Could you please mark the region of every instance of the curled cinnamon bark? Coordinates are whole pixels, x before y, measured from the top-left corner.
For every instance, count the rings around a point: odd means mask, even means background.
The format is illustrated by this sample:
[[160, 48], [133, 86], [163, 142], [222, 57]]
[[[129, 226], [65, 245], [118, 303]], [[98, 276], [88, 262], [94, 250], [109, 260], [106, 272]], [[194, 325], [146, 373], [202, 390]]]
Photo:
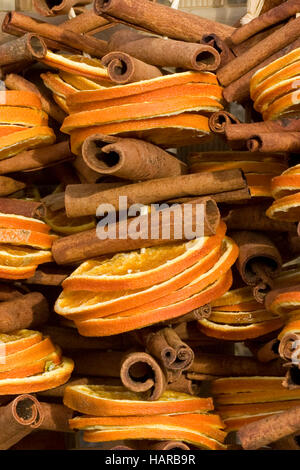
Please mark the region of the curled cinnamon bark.
[[99, 174], [107, 174], [131, 180], [143, 180], [167, 177], [168, 176], [177, 176], [187, 172], [186, 165], [182, 162], [165, 151], [150, 143], [136, 139], [124, 139], [100, 134], [96, 134], [87, 138], [84, 142], [82, 148], [82, 155], [85, 162], [91, 169]]
[[199, 383], [197, 383], [197, 381], [187, 378], [187, 376], [183, 374], [181, 374], [178, 379], [167, 385], [167, 389], [182, 393], [185, 393], [191, 395], [199, 395], [200, 389]]
[[25, 200], [9, 198], [0, 198], [0, 213], [21, 215], [25, 217], [30, 217], [39, 219], [44, 217], [45, 213], [45, 209], [44, 205], [40, 202], [29, 201]]
[[44, 296], [37, 292], [33, 292], [20, 297], [19, 296], [15, 299], [0, 303], [0, 333], [8, 333], [20, 329], [29, 328], [33, 328], [46, 322], [49, 316], [49, 310], [47, 302]]
[[247, 450], [254, 450], [276, 441], [300, 430], [300, 407], [293, 407], [279, 414], [273, 415], [246, 425], [241, 428], [237, 433], [243, 448]]
[[39, 429], [66, 433], [67, 432], [71, 432], [68, 421], [73, 417], [74, 412], [70, 409], [63, 405], [54, 403], [49, 403], [39, 402], [39, 411], [41, 418], [41, 423]]
[[47, 51], [47, 47], [43, 39], [35, 34], [28, 33], [22, 37], [9, 42], [4, 43], [0, 47], [0, 66], [11, 64], [17, 62], [31, 60], [38, 60], [43, 59], [46, 55]]
[[121, 51], [147, 63], [152, 65], [164, 67], [177, 67], [190, 70], [202, 70], [213, 71], [217, 69], [220, 64], [220, 56], [216, 49], [210, 45], [194, 44], [168, 39], [164, 39], [152, 36], [148, 36], [129, 30], [121, 30], [113, 34], [109, 42], [109, 49], [112, 51]]
[[259, 232], [243, 231], [238, 232], [233, 232], [232, 236], [239, 247], [239, 256], [236, 263], [239, 272], [243, 280], [246, 284], [254, 287], [253, 294], [255, 298], [258, 302], [262, 303], [266, 294], [272, 289], [273, 285], [272, 279], [280, 273], [282, 261], [280, 254], [271, 240], [265, 235]]
[[143, 393], [143, 395], [146, 399], [151, 401], [159, 399], [166, 388], [166, 379], [162, 370], [156, 361], [148, 354], [144, 352], [132, 352], [123, 358], [121, 366], [120, 375], [123, 385], [130, 390], [139, 393]]
[[77, 5], [86, 5], [92, 2], [92, 0], [33, 0], [33, 4], [38, 13], [46, 17], [54, 16], [59, 15], [64, 15], [68, 14], [69, 10], [73, 7]]
[[204, 318], [209, 318], [211, 314], [212, 309], [211, 308], [211, 304], [206, 304], [186, 314], [171, 320], [167, 321], [166, 323], [170, 325], [175, 324], [179, 324], [183, 322], [188, 322], [200, 320]]
[[300, 388], [300, 371], [298, 367], [298, 363], [297, 365], [293, 365], [289, 363], [288, 365], [287, 363], [287, 371], [284, 379], [282, 383], [283, 387], [284, 387], [290, 390], [295, 390]]
[[300, 348], [300, 333], [294, 332], [288, 332], [283, 335], [283, 336], [280, 341], [279, 348], [279, 353], [282, 358], [289, 361], [294, 357], [295, 358], [299, 358]]
[[205, 34], [202, 38], [201, 42], [206, 44], [214, 48], [219, 54], [220, 58], [220, 62], [219, 66], [223, 66], [235, 58], [235, 56], [229, 47], [226, 42], [217, 35], [213, 33], [209, 34]]
[[0, 176], [0, 196], [7, 196], [18, 191], [22, 189], [26, 186], [24, 183], [17, 181], [9, 177], [4, 176]]
[[265, 344], [257, 350], [256, 355], [257, 359], [261, 362], [268, 362], [278, 358], [279, 353], [278, 348], [279, 350], [279, 340], [276, 338]]
[[220, 134], [224, 134], [225, 132], [226, 126], [229, 124], [237, 124], [241, 122], [232, 114], [227, 111], [223, 110], [222, 111], [218, 111], [212, 114], [209, 119], [209, 126], [212, 132]]
[[76, 33], [89, 33], [93, 34], [100, 30], [104, 29], [114, 23], [112, 23], [104, 18], [97, 15], [91, 10], [88, 10], [73, 18], [67, 20], [59, 24], [60, 27], [66, 29], [70, 30]]
[[275, 133], [279, 132], [281, 134], [284, 132], [300, 132], [300, 119], [292, 119], [284, 118], [274, 121], [269, 121], [253, 123], [227, 124], [225, 128], [225, 136], [229, 141], [234, 140], [248, 140], [252, 136], [256, 134], [263, 133]]
[[0, 450], [6, 450], [18, 442], [24, 437], [32, 432], [33, 429], [39, 427], [41, 423], [40, 414], [40, 405], [37, 399], [31, 395], [24, 394], [20, 395], [7, 405], [0, 408]]
[[112, 52], [106, 55], [102, 58], [102, 62], [103, 66], [107, 67], [107, 71], [110, 78], [114, 83], [122, 84], [144, 80], [152, 79], [157, 77], [162, 76], [162, 72], [158, 68], [141, 61], [123, 52]]
[[40, 268], [36, 270], [34, 276], [25, 280], [26, 284], [30, 284], [50, 286], [58, 286], [70, 275], [70, 270], [65, 270], [56, 266], [45, 266]]
[[262, 133], [252, 136], [247, 142], [247, 148], [252, 152], [258, 151], [263, 152], [296, 152], [300, 150], [300, 132], [282, 132], [280, 133]]

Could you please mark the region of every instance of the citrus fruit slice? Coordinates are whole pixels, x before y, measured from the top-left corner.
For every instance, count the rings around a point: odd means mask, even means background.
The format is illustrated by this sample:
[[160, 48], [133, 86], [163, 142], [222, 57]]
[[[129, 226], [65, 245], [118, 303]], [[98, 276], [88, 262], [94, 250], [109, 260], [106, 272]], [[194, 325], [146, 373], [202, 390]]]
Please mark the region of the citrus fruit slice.
[[35, 266], [43, 263], [47, 263], [52, 261], [52, 256], [51, 251], [42, 250], [38, 250], [33, 248], [27, 247], [14, 246], [2, 244], [0, 244], [0, 265], [16, 267]]
[[49, 233], [50, 228], [47, 224], [40, 220], [33, 218], [25, 217], [20, 215], [0, 213], [0, 228], [9, 228], [20, 229], [31, 230], [42, 233]]
[[23, 150], [25, 150], [42, 146], [50, 145], [55, 142], [56, 138], [53, 130], [46, 126], [37, 126], [30, 128], [26, 128], [22, 131], [13, 133], [0, 138], [0, 160], [15, 155]]
[[32, 265], [24, 267], [14, 267], [10, 266], [0, 265], [0, 278], [13, 280], [26, 279], [32, 277], [35, 273], [37, 266], [38, 265]]
[[64, 209], [52, 211], [48, 208], [44, 219], [48, 225], [52, 228], [52, 230], [58, 233], [65, 234], [67, 235], [84, 231], [94, 228], [96, 225], [96, 220], [94, 217], [88, 216], [73, 218], [68, 218]]
[[50, 339], [51, 338], [46, 338], [22, 350], [20, 350], [12, 354], [5, 354], [0, 356], [0, 372], [4, 372], [11, 369], [15, 367], [21, 367], [24, 365], [31, 363], [44, 357], [54, 352], [55, 348]]
[[21, 90], [2, 90], [0, 93], [0, 105], [11, 106], [16, 106], [27, 107], [31, 108], [42, 109], [42, 105], [39, 97], [36, 93], [29, 91]]
[[56, 235], [51, 235], [26, 229], [10, 229], [0, 228], [0, 243], [12, 244], [15, 245], [30, 246], [36, 248], [48, 249], [51, 248], [53, 241], [58, 238]]
[[10, 334], [0, 334], [0, 341], [1, 355], [6, 355], [13, 354], [24, 349], [29, 347], [42, 340], [42, 333], [36, 331], [25, 329], [15, 331]]

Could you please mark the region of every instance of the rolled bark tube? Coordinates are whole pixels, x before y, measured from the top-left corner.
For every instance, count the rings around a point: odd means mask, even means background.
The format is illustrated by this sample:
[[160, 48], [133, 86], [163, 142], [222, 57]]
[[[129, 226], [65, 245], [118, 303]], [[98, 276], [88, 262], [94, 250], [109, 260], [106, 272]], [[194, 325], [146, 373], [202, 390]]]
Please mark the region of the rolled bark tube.
[[292, 133], [296, 132], [300, 132], [300, 119], [292, 119], [285, 118], [274, 121], [269, 121], [253, 123], [227, 124], [225, 128], [225, 135], [226, 139], [231, 140], [248, 140], [252, 136], [256, 134], [263, 133], [263, 134], [270, 133], [280, 133], [280, 135], [285, 132]]
[[[176, 239], [175, 226], [175, 220], [174, 213], [170, 210], [170, 221], [165, 219], [161, 210], [157, 225], [151, 223], [151, 215], [149, 214], [142, 216], [138, 219], [141, 223], [141, 227], [148, 224], [148, 234], [151, 234], [151, 227], [157, 230], [158, 238], [149, 238], [142, 234], [140, 238], [134, 239], [127, 237], [125, 239], [119, 238], [119, 234], [124, 232], [127, 228], [128, 221], [124, 220], [116, 224], [116, 238], [109, 238], [105, 240], [101, 240], [97, 235], [97, 231], [94, 229], [84, 232], [59, 239], [55, 241], [52, 246], [52, 254], [57, 264], [68, 264], [94, 257], [125, 251], [130, 251], [144, 247], [160, 245]], [[204, 204], [204, 235], [211, 235], [215, 233], [219, 223], [219, 211], [216, 203], [209, 198], [198, 199], [198, 203]], [[194, 229], [196, 225], [196, 212], [192, 211], [192, 225]], [[170, 230], [170, 236], [163, 237], [163, 232], [164, 228]], [[188, 236], [182, 231], [183, 237]]]
[[278, 29], [282, 27], [284, 23], [280, 23], [258, 33], [257, 33], [241, 43], [237, 45], [233, 44], [229, 37], [228, 42], [230, 45], [230, 47], [235, 56], [239, 56], [269, 35]]
[[163, 366], [167, 369], [184, 371], [189, 368], [194, 359], [194, 354], [191, 348], [187, 344], [182, 341], [175, 331], [171, 328], [163, 328], [163, 329], [144, 335], [144, 342], [146, 349], [151, 354], [162, 362]]
[[93, 1], [91, 0], [38, 0], [33, 0], [33, 4], [38, 13], [45, 17], [49, 17], [59, 15], [64, 15], [68, 14], [69, 10], [73, 7], [77, 5], [85, 5], [89, 4]]
[[24, 183], [17, 181], [9, 177], [4, 176], [0, 176], [0, 196], [7, 196], [18, 191], [22, 189], [26, 186]]
[[226, 133], [225, 132], [225, 128], [226, 128], [228, 124], [237, 124], [241, 122], [232, 114], [227, 111], [223, 110], [222, 111], [218, 111], [212, 114], [209, 118], [209, 126], [211, 131], [215, 133], [222, 134]]
[[278, 358], [279, 354], [279, 340], [276, 338], [268, 342], [258, 349], [256, 353], [256, 356], [259, 361], [262, 362], [266, 363]]
[[40, 405], [37, 399], [31, 395], [24, 394], [20, 395], [7, 405], [0, 408], [0, 426], [1, 430], [0, 439], [0, 449], [4, 450], [8, 449], [18, 442], [24, 437], [32, 432], [34, 428], [39, 427], [40, 423], [40, 419], [39, 415], [40, 411]]
[[14, 173], [13, 172], [45, 168], [50, 165], [55, 163], [73, 158], [72, 154], [70, 150], [68, 141], [65, 141], [46, 147], [35, 149], [24, 151], [10, 158], [0, 161], [0, 174]]
[[255, 45], [248, 51], [238, 57], [217, 71], [217, 76], [220, 82], [223, 86], [227, 86], [244, 75], [258, 65], [262, 66], [262, 62], [276, 52], [298, 39], [299, 34], [300, 18], [296, 18], [288, 23], [284, 26], [270, 35], [259, 43]]
[[300, 4], [299, 0], [289, 0], [257, 17], [248, 23], [241, 26], [241, 27], [234, 31], [229, 40], [234, 44], [239, 44], [246, 40], [250, 37], [259, 32], [273, 25], [281, 22], [293, 16], [300, 11]]
[[0, 213], [21, 215], [25, 217], [37, 218], [40, 219], [44, 217], [45, 213], [45, 209], [44, 205], [40, 202], [31, 201], [9, 198], [0, 198]]
[[85, 52], [95, 57], [103, 57], [107, 52], [107, 44], [106, 42], [93, 37], [75, 33], [71, 31], [63, 29], [53, 24], [38, 21], [30, 17], [17, 12], [8, 12], [4, 19], [2, 26], [2, 30], [11, 34], [22, 35], [29, 31], [42, 37], [45, 42], [49, 47], [53, 48], [53, 40], [57, 49], [65, 49], [66, 46], [74, 50], [78, 50], [81, 52]]
[[124, 351], [112, 351], [85, 351], [84, 356], [81, 352], [73, 353], [71, 358], [74, 358], [75, 364], [75, 373], [79, 375], [87, 376], [106, 377], [114, 377], [119, 378], [120, 374], [121, 362], [125, 355]]
[[9, 333], [18, 329], [33, 328], [46, 322], [49, 316], [49, 311], [47, 302], [44, 296], [37, 292], [33, 292], [16, 299], [0, 303], [0, 333]]
[[220, 64], [220, 56], [216, 49], [209, 45], [188, 43], [180, 41], [176, 41], [169, 39], [165, 39], [152, 36], [146, 36], [139, 33], [128, 30], [120, 30], [113, 34], [109, 41], [109, 49], [112, 51], [122, 51], [148, 64], [163, 67], [176, 67], [184, 69], [200, 71], [202, 70], [213, 71], [217, 69]]
[[111, 24], [110, 21], [106, 19], [95, 14], [91, 9], [77, 16], [69, 19], [64, 22], [59, 24], [59, 27], [70, 30], [76, 33], [80, 33], [84, 34], [89, 32], [93, 32], [93, 30], [97, 30], [99, 28], [104, 28], [108, 25]]
[[[270, 55], [269, 57], [261, 62], [246, 73], [242, 74], [240, 77], [233, 81], [227, 86], [223, 90], [223, 95], [225, 99], [228, 103], [235, 101], [240, 102], [244, 102], [249, 98], [250, 94], [250, 82], [253, 75], [256, 71], [269, 64], [275, 60], [285, 55], [296, 48], [300, 47], [300, 38], [295, 40], [275, 53]], [[261, 44], [259, 43], [254, 47], [257, 47]], [[242, 57], [246, 54], [243, 54], [239, 57]], [[274, 34], [278, 33], [276, 30]], [[268, 40], [270, 36], [266, 38]]]
[[266, 232], [280, 232], [295, 231], [295, 224], [271, 219], [264, 214], [268, 206], [259, 204], [261, 205], [253, 205], [238, 207], [240, 206], [233, 207], [222, 219], [226, 224], [228, 230], [256, 230]]
[[141, 61], [123, 52], [116, 51], [105, 55], [102, 59], [102, 63], [104, 67], [107, 67], [107, 71], [110, 79], [115, 83], [122, 84], [144, 80], [152, 79], [163, 75], [161, 71], [158, 68]]
[[65, 279], [69, 276], [71, 270], [63, 270], [56, 266], [55, 267], [51, 266], [43, 267], [36, 270], [34, 276], [23, 281], [27, 284], [43, 285], [48, 286], [60, 286]]
[[167, 385], [167, 389], [175, 391], [181, 393], [185, 393], [190, 395], [194, 395], [198, 396], [199, 395], [200, 389], [199, 383], [193, 380], [188, 379], [185, 374], [181, 374], [178, 379]]
[[190, 448], [189, 446], [183, 442], [179, 441], [163, 441], [159, 442], [150, 444], [147, 448], [147, 450], [156, 450], [160, 451], [165, 450], [174, 450], [178, 449], [187, 451], [191, 449]]
[[232, 377], [249, 376], [276, 376], [280, 377], [284, 375], [284, 370], [281, 361], [276, 361], [266, 364], [258, 362], [255, 358], [250, 357], [215, 354], [208, 354], [200, 352], [201, 353], [196, 353], [194, 361], [189, 369], [189, 373], [193, 372], [198, 373], [217, 376]]
[[72, 431], [69, 426], [69, 419], [73, 418], [74, 411], [61, 404], [39, 402], [39, 412], [41, 415], [41, 424], [38, 429], [45, 430], [67, 433]]
[[150, 204], [156, 202], [189, 195], [194, 196], [201, 196], [238, 189], [242, 189], [247, 186], [242, 171], [238, 169], [213, 172], [206, 172], [167, 178], [162, 178], [158, 180], [151, 180], [105, 191], [98, 191], [96, 185], [92, 187], [89, 192], [87, 187], [82, 188], [82, 185], [70, 185], [66, 188], [65, 199], [66, 212], [68, 217], [75, 217], [83, 215], [94, 215], [97, 209], [100, 204], [111, 204], [114, 208], [118, 208], [120, 196], [126, 196], [128, 205], [133, 203]]
[[298, 152], [300, 149], [300, 132], [283, 132], [281, 133], [262, 133], [258, 135], [253, 135], [247, 142], [247, 148], [252, 152], [258, 151], [263, 152], [279, 152], [283, 151], [292, 152]]
[[241, 427], [237, 434], [242, 446], [246, 450], [254, 450], [269, 444], [296, 432], [300, 431], [300, 407], [293, 407], [279, 414], [273, 415], [254, 422]]
[[[251, 197], [250, 191], [248, 187], [239, 190], [227, 191], [223, 192], [214, 194], [210, 194], [209, 197], [217, 203], [222, 203], [243, 202], [248, 200], [252, 198]], [[183, 197], [181, 198], [175, 198], [166, 202], [170, 204], [177, 203], [181, 204], [186, 203], [194, 203], [199, 199], [196, 197], [193, 198], [189, 197]]]
[[235, 28], [202, 18], [196, 15], [191, 14], [153, 2], [149, 4], [148, 0], [137, 0], [133, 1], [125, 0], [97, 0], [93, 3], [96, 14], [136, 27], [164, 36], [189, 42], [198, 42], [207, 31], [217, 34], [222, 40], [233, 33]]
[[237, 268], [243, 280], [247, 285], [254, 286], [254, 295], [257, 301], [262, 302], [266, 293], [272, 289], [272, 279], [280, 273], [282, 262], [281, 257], [279, 252], [271, 240], [265, 235], [263, 233], [247, 231], [241, 231], [239, 232], [233, 232], [231, 235], [239, 247], [239, 256], [236, 263]]
[[202, 41], [201, 42], [210, 46], [214, 48], [219, 54], [220, 58], [220, 62], [219, 66], [223, 66], [235, 58], [235, 56], [230, 48], [225, 41], [215, 34], [211, 33], [213, 34], [207, 34], [202, 37]]
[[208, 318], [211, 314], [211, 304], [206, 304], [186, 314], [171, 320], [167, 321], [166, 323], [170, 325], [179, 323], [186, 322], [196, 321], [204, 318]]
[[283, 387], [287, 388], [289, 390], [295, 390], [300, 389], [300, 375], [299, 364], [295, 365], [288, 363], [287, 366], [287, 371], [284, 379], [282, 383]]
[[38, 60], [43, 59], [46, 55], [47, 51], [47, 47], [43, 39], [35, 34], [28, 33], [18, 39], [5, 43], [0, 46], [0, 66], [6, 65], [17, 62], [27, 60]]
[[148, 354], [144, 352], [133, 352], [124, 357], [122, 361], [120, 372], [121, 381], [126, 388], [137, 393], [142, 393], [145, 399], [152, 401], [158, 400], [166, 388], [166, 379], [162, 370], [156, 361]]
[[5, 85], [8, 89], [26, 91], [31, 91], [35, 93], [40, 97], [42, 105], [42, 109], [51, 117], [58, 122], [62, 123], [66, 115], [64, 111], [57, 105], [53, 102], [52, 98], [50, 98], [44, 93], [35, 85], [29, 81], [22, 77], [14, 73], [9, 73], [5, 78]]
[[298, 357], [298, 352], [300, 349], [298, 345], [300, 344], [300, 331], [299, 333], [295, 332], [286, 332], [280, 340], [280, 342], [278, 350], [281, 358], [285, 360], [289, 361], [294, 357]]
[[82, 147], [82, 155], [85, 162], [91, 169], [101, 174], [107, 174], [131, 180], [144, 180], [162, 178], [169, 176], [177, 176], [188, 172], [185, 164], [165, 151], [150, 143], [135, 139], [125, 139], [99, 134], [95, 134], [86, 139]]

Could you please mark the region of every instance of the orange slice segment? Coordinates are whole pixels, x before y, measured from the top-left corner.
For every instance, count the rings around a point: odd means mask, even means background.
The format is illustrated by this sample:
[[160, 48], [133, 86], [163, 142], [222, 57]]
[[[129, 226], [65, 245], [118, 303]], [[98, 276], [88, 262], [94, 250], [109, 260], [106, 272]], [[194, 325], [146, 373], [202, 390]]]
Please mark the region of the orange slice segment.
[[19, 106], [24, 107], [35, 108], [41, 110], [42, 108], [41, 100], [37, 94], [30, 91], [21, 90], [23, 91], [15, 90], [6, 90], [4, 91], [0, 91], [0, 106], [14, 106], [18, 107]]
[[45, 126], [36, 126], [36, 127], [25, 129], [22, 131], [13, 133], [0, 138], [0, 160], [15, 155], [23, 150], [34, 148], [42, 146], [50, 145], [55, 142], [56, 138], [54, 132], [49, 127]]
[[51, 342], [50, 338], [46, 338], [34, 344], [29, 347], [11, 354], [0, 355], [0, 373], [11, 369], [15, 367], [20, 367], [26, 364], [31, 363], [44, 357], [54, 352], [55, 348]]
[[13, 280], [26, 279], [32, 277], [35, 273], [37, 266], [37, 265], [22, 267], [16, 267], [0, 265], [0, 278]]
[[11, 245], [0, 244], [0, 265], [16, 267], [35, 266], [43, 263], [47, 263], [52, 261], [52, 255], [50, 251], [41, 250], [37, 250], [29, 247], [9, 246]]
[[44, 219], [54, 232], [65, 234], [67, 235], [84, 231], [94, 228], [96, 225], [96, 219], [90, 216], [86, 216], [74, 218], [68, 218], [64, 209], [53, 212], [48, 208]]
[[51, 235], [26, 229], [12, 229], [0, 228], [0, 243], [10, 244], [17, 245], [26, 246], [30, 246], [36, 248], [48, 249], [51, 248], [53, 241], [58, 238], [56, 235]]
[[1, 355], [13, 354], [24, 349], [29, 347], [42, 340], [42, 333], [36, 331], [25, 329], [21, 329], [23, 330], [18, 330], [13, 332], [9, 334], [0, 334], [0, 343]]
[[47, 114], [43, 111], [19, 106], [0, 106], [0, 123], [5, 124], [22, 125], [27, 127], [40, 126], [46, 126], [48, 122], [48, 118]]
[[291, 222], [296, 222], [300, 220], [300, 193], [295, 193], [297, 194], [292, 194], [281, 198], [274, 201], [272, 205], [267, 209], [266, 214], [268, 217], [280, 220], [283, 220]]
[[34, 218], [25, 217], [20, 215], [0, 213], [0, 228], [7, 228], [18, 229], [33, 230], [37, 232], [44, 233], [49, 233], [50, 227], [44, 222]]

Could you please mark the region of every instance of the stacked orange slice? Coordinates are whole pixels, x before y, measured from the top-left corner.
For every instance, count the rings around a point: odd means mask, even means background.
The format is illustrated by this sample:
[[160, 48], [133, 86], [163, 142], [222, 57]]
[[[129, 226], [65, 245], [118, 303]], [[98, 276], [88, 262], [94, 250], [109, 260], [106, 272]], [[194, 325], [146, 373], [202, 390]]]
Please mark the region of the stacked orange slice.
[[167, 391], [156, 401], [142, 401], [138, 395], [119, 386], [106, 386], [98, 385], [82, 386], [68, 386], [65, 391], [64, 400], [65, 405], [84, 414], [69, 421], [71, 429], [79, 429], [84, 431], [84, 440], [91, 442], [101, 442], [128, 439], [145, 439], [182, 440], [204, 449], [223, 450], [227, 447], [223, 444], [226, 434], [223, 430], [224, 426], [219, 416], [208, 412], [213, 410], [213, 403], [211, 398], [201, 398], [177, 392]]
[[271, 206], [268, 209], [266, 213], [268, 217], [275, 219], [293, 222], [300, 220], [300, 166], [299, 164], [286, 170], [279, 176], [274, 177], [271, 184], [272, 194], [275, 200]]
[[120, 253], [106, 260], [91, 259], [81, 264], [63, 283], [64, 290], [57, 300], [55, 306], [55, 311], [66, 318], [74, 320], [81, 335], [88, 336], [108, 336], [140, 328], [180, 316], [217, 298], [230, 288], [232, 278], [230, 268], [237, 258], [238, 249], [232, 240], [225, 236], [225, 225], [221, 223], [215, 236], [204, 237], [187, 242], [171, 243], [167, 245], [140, 249], [142, 250], [126, 253]]
[[209, 171], [215, 171], [239, 168], [244, 171], [248, 186], [252, 197], [272, 197], [271, 186], [272, 177], [279, 175], [288, 168], [287, 158], [287, 154], [270, 153], [262, 155], [260, 152], [255, 153], [243, 151], [231, 151], [229, 152], [204, 152], [192, 154], [188, 157], [189, 169], [191, 173], [197, 173]]
[[71, 135], [71, 144], [72, 152], [79, 155], [83, 141], [91, 134], [99, 133], [113, 135], [130, 136], [143, 139], [167, 147], [187, 145], [192, 142], [202, 141], [203, 137], [210, 134], [207, 115], [222, 108], [222, 91], [214, 74], [207, 72], [183, 72], [129, 84], [72, 93], [67, 96], [66, 103], [71, 115], [65, 119], [61, 130]]
[[254, 108], [262, 114], [264, 120], [274, 120], [284, 117], [300, 117], [300, 47], [283, 56], [255, 72], [252, 77], [250, 85], [250, 93], [254, 103]]
[[259, 303], [254, 299], [251, 288], [245, 287], [239, 289], [231, 290], [218, 299], [212, 302], [212, 312], [209, 319], [203, 319], [198, 321], [199, 330], [208, 336], [224, 340], [241, 341], [258, 337], [281, 328], [284, 323], [283, 319], [278, 315], [268, 311]]
[[73, 361], [69, 359], [62, 357], [60, 349], [54, 345], [49, 337], [44, 337], [40, 332], [29, 330], [20, 330], [7, 334], [0, 334], [0, 395], [37, 392], [58, 386], [66, 382], [69, 378], [73, 369]]
[[0, 91], [0, 160], [15, 155], [23, 150], [51, 144], [55, 142], [55, 136], [52, 130], [48, 126], [48, 116], [42, 109], [40, 98], [35, 93], [27, 91], [20, 91], [11, 90], [7, 91]]
[[266, 416], [280, 413], [295, 406], [299, 406], [300, 402], [300, 389], [290, 390], [285, 389], [282, 384], [284, 378], [278, 377], [237, 377], [233, 378], [224, 378], [218, 379], [212, 382], [212, 392], [216, 405], [216, 410], [220, 415], [226, 425], [226, 432], [237, 431], [241, 426], [260, 419]]
[[50, 227], [45, 223], [37, 219], [26, 217], [20, 215], [0, 213], [0, 278], [9, 279], [26, 279], [33, 276], [38, 265], [52, 261], [51, 248], [52, 243], [57, 236], [49, 234]]

